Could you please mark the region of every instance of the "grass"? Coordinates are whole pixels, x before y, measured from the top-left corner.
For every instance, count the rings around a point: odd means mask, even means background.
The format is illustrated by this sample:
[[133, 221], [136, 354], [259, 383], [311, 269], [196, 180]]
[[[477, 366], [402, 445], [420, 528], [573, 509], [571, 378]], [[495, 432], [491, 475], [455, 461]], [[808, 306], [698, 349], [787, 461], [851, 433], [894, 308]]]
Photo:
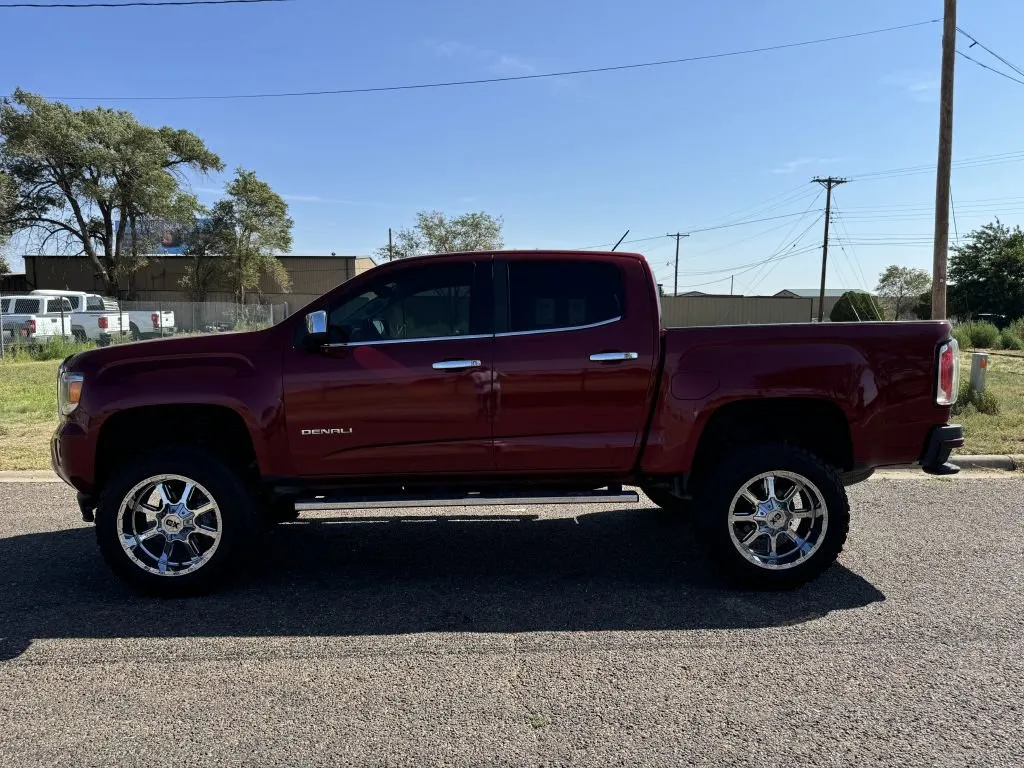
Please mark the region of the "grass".
[[[991, 410], [993, 404], [984, 402], [968, 404], [963, 411], [952, 418], [964, 426], [966, 445], [958, 452], [968, 454], [1024, 454], [1024, 356], [1019, 353], [1002, 352], [989, 354], [986, 378], [986, 401], [995, 400], [997, 413], [991, 414], [980, 412], [978, 405], [984, 410]], [[961, 357], [961, 381], [969, 381], [971, 366], [971, 353], [963, 353]]]
[[[19, 358], [0, 361], [0, 470], [23, 470], [46, 469], [50, 466], [48, 441], [56, 425], [56, 373], [60, 359], [36, 360]], [[992, 415], [980, 412], [974, 403], [969, 405], [953, 419], [964, 426], [967, 445], [959, 452], [970, 454], [1024, 454], [1024, 354], [1002, 352], [990, 354], [986, 390], [998, 404], [998, 414]], [[962, 353], [961, 358], [962, 382], [970, 378], [971, 353]]]
[[47, 469], [50, 465], [48, 442], [57, 424], [56, 401], [56, 372], [60, 361], [6, 360], [0, 363], [0, 470], [20, 470]]

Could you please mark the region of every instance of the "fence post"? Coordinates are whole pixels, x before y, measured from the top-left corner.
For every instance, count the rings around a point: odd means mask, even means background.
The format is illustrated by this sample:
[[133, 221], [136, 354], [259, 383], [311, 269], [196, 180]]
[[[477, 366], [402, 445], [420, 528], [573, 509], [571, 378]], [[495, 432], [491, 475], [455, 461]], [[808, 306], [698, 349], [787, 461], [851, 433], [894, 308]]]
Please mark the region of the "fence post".
[[988, 354], [984, 352], [973, 352], [971, 362], [971, 371], [969, 389], [980, 394], [984, 392], [988, 358]]
[[63, 300], [61, 300], [60, 304], [61, 330], [62, 331], [61, 335], [63, 340], [66, 340], [65, 323], [65, 319], [63, 307]]
[[[0, 360], [4, 359], [5, 355], [4, 329], [3, 322], [3, 315], [2, 308], [0, 308]], [[13, 340], [13, 333], [12, 335], [12, 342]]]

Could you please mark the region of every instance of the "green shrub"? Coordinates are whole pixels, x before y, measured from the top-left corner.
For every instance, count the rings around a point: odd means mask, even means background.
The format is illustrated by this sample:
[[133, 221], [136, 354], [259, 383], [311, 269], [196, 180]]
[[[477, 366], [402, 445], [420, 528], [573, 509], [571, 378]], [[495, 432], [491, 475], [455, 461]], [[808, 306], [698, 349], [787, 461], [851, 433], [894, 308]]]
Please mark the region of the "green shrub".
[[976, 411], [988, 415], [998, 415], [1000, 411], [1000, 404], [998, 399], [991, 390], [980, 393], [971, 390], [969, 380], [962, 379], [959, 386], [957, 401], [952, 408], [952, 412], [955, 416]]
[[965, 350], [972, 348], [971, 340], [969, 332], [965, 325], [960, 324], [953, 327], [952, 332], [952, 336], [957, 342], [960, 348]]
[[21, 343], [8, 346], [6, 350], [5, 358], [11, 361], [38, 361], [61, 360], [79, 352], [95, 348], [95, 344], [88, 342], [83, 343], [67, 339], [56, 338], [37, 344], [30, 345]]
[[1010, 323], [1007, 329], [1009, 332], [1018, 338], [1024, 340], [1024, 318], [1019, 318]]
[[995, 348], [1000, 336], [1000, 332], [994, 324], [987, 322], [975, 322], [971, 321], [958, 326], [954, 328], [954, 336], [962, 348], [985, 349]]
[[832, 322], [876, 321], [884, 319], [884, 314], [878, 302], [872, 295], [858, 291], [848, 291], [841, 296], [834, 306], [829, 317]]
[[1019, 336], [1014, 334], [1008, 327], [1002, 331], [1000, 335], [1000, 348], [1008, 350], [1024, 350], [1024, 340]]

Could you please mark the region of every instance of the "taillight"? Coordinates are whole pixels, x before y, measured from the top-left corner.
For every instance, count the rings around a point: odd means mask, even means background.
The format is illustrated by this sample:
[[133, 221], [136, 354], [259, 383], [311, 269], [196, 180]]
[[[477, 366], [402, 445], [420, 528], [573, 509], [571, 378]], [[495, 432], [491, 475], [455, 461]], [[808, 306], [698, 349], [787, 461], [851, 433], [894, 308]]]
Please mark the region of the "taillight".
[[159, 329], [160, 325], [160, 314], [155, 312], [151, 314], [152, 327], [155, 329]]
[[936, 404], [942, 406], [951, 406], [956, 402], [959, 387], [958, 343], [955, 339], [946, 342], [939, 348], [938, 373]]
[[101, 330], [106, 330], [108, 327], [108, 318], [102, 316], [98, 318], [98, 325]]
[[34, 319], [29, 319], [26, 323], [26, 327], [27, 335], [34, 335], [36, 332], [36, 323]]

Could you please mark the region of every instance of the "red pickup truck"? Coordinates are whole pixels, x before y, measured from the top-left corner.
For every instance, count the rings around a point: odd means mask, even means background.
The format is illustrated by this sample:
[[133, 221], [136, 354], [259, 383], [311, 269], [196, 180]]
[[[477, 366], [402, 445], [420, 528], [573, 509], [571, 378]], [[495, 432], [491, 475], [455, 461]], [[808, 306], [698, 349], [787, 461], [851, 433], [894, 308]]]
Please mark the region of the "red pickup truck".
[[418, 506], [637, 501], [636, 485], [665, 510], [693, 510], [699, 534], [728, 576], [755, 587], [791, 587], [820, 573], [837, 558], [848, 532], [849, 510], [845, 488], [883, 465], [918, 464], [932, 474], [958, 471], [947, 458], [963, 442], [960, 426], [946, 424], [958, 384], [957, 346], [946, 322], [774, 325], [663, 329], [656, 280], [642, 255], [621, 253], [500, 252], [451, 254], [392, 262], [355, 277], [276, 326], [256, 332], [152, 341], [88, 351], [64, 360], [58, 376], [60, 423], [51, 443], [54, 469], [76, 489], [84, 520], [95, 521], [100, 551], [114, 571], [134, 584], [165, 594], [191, 593], [216, 585], [238, 559], [255, 548], [253, 536], [267, 523], [291, 520], [301, 511]]

